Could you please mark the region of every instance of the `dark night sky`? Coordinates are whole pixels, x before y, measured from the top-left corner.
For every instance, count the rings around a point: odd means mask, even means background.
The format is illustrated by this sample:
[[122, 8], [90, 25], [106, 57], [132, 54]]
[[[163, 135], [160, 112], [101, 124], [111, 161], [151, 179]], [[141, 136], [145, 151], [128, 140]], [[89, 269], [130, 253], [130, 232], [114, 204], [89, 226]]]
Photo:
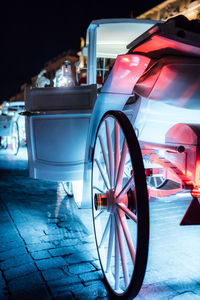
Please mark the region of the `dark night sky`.
[[162, 0], [146, 0], [130, 1], [123, 0], [119, 5], [119, 1], [91, 0], [80, 1], [78, 0], [63, 1], [57, 0], [47, 2], [43, 0], [37, 2], [28, 0], [26, 2], [6, 0], [7, 4], [1, 5], [0, 14], [0, 34], [1, 38], [0, 51], [1, 80], [0, 87], [0, 103], [18, 92], [21, 84], [29, 82], [30, 78], [39, 73], [40, 69], [43, 68], [45, 62], [55, 57], [64, 51], [71, 49], [78, 51], [79, 49], [81, 36], [85, 37], [87, 27], [92, 20], [104, 18], [124, 18], [129, 17], [132, 10], [135, 17], [162, 2]]

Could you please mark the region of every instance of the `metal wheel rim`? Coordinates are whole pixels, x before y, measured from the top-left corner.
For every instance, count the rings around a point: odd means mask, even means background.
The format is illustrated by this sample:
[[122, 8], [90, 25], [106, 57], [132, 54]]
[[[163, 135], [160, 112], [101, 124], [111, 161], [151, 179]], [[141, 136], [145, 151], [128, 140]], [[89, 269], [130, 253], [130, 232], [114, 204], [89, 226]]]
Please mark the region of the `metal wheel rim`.
[[[135, 165], [136, 161], [130, 153], [130, 137], [137, 140], [130, 123], [125, 115], [120, 112], [108, 112], [102, 119], [97, 133], [93, 157], [92, 186], [93, 208], [93, 216], [95, 233], [97, 248], [102, 269], [109, 290], [116, 298], [125, 297], [128, 299], [137, 295], [143, 281], [146, 264], [148, 249], [148, 200], [145, 175], [143, 173], [143, 181], [142, 188], [144, 189], [142, 193], [145, 199], [146, 204], [145, 213], [145, 225], [146, 233], [142, 225], [141, 206], [135, 213], [134, 208], [130, 209], [127, 191], [133, 190], [134, 195], [141, 194], [141, 188], [138, 179], [134, 178], [134, 174], [130, 174], [130, 178], [125, 178], [130, 166], [126, 166], [127, 162], [131, 162], [131, 166], [133, 171], [133, 160]], [[145, 233], [145, 244], [142, 253], [143, 257], [141, 260], [141, 254], [138, 254], [138, 250], [141, 246], [141, 232]], [[128, 125], [129, 137], [125, 137], [124, 130]], [[105, 150], [104, 139], [106, 139], [108, 151]], [[143, 167], [142, 158], [140, 154], [140, 167]], [[137, 269], [142, 262], [141, 271]], [[102, 228], [98, 223], [104, 224]], [[103, 198], [107, 199], [106, 205]], [[99, 176], [101, 183], [99, 186]], [[97, 208], [102, 208], [99, 212]], [[136, 146], [138, 151], [139, 145]], [[123, 136], [122, 140], [119, 139]]]

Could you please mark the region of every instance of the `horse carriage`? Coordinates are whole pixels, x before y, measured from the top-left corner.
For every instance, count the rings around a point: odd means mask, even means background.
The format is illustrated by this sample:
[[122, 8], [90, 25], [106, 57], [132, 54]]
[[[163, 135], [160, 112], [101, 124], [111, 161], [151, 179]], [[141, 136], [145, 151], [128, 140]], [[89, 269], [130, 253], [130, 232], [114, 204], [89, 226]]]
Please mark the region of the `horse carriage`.
[[[179, 16], [164, 23], [146, 20], [118, 19], [92, 21], [87, 32], [87, 85], [68, 88], [28, 88], [26, 95], [26, 129], [30, 176], [34, 178], [63, 182], [72, 182], [75, 200], [80, 208], [89, 207], [92, 201], [93, 223], [97, 249], [107, 289], [113, 298], [132, 299], [137, 295], [143, 282], [147, 262], [149, 238], [149, 197], [163, 197], [179, 193], [191, 191], [191, 203], [181, 221], [182, 225], [200, 224], [200, 100], [200, 75], [199, 71], [200, 57], [200, 39], [198, 22], [190, 22]], [[102, 59], [105, 61], [103, 70], [106, 80], [97, 88], [97, 62]], [[113, 59], [114, 64], [111, 70], [107, 65]]]
[[15, 156], [18, 153], [20, 145], [25, 145], [26, 141], [25, 130], [25, 119], [18, 114], [24, 110], [24, 101], [18, 101], [8, 102], [4, 101], [2, 105], [2, 109], [0, 117], [0, 131], [1, 143], [1, 147], [5, 149], [10, 145], [11, 145], [12, 152]]

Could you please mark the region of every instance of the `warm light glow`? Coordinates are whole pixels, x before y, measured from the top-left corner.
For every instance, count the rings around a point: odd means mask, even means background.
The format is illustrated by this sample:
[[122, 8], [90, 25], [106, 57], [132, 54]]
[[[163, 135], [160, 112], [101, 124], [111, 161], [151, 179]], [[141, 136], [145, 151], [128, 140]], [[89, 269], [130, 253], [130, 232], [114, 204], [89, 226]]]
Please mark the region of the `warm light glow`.
[[125, 62], [130, 62], [130, 59], [129, 58], [124, 56], [124, 58], [123, 56], [121, 60]]
[[192, 192], [191, 190], [191, 195], [196, 198], [200, 198], [200, 187], [196, 187], [194, 188], [193, 188]]
[[102, 89], [102, 91], [106, 90], [107, 92], [132, 94], [132, 91], [135, 84], [139, 78], [143, 73], [146, 69], [148, 65], [150, 60], [149, 58], [142, 55], [122, 55], [118, 56], [114, 65], [111, 73], [108, 79], [105, 83]]
[[200, 158], [196, 163], [196, 172], [195, 181], [196, 185], [200, 186]]

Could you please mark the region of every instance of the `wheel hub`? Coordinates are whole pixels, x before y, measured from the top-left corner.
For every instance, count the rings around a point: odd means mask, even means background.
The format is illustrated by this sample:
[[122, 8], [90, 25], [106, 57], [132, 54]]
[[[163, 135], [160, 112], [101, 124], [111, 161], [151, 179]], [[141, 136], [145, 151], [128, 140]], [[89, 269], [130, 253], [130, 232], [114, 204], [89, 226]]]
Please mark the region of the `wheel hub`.
[[106, 192], [107, 193], [101, 194], [97, 194], [96, 192], [94, 199], [94, 203], [96, 211], [97, 210], [101, 210], [105, 209], [110, 212], [114, 212], [116, 205], [116, 198], [114, 194], [114, 189], [111, 189]]

